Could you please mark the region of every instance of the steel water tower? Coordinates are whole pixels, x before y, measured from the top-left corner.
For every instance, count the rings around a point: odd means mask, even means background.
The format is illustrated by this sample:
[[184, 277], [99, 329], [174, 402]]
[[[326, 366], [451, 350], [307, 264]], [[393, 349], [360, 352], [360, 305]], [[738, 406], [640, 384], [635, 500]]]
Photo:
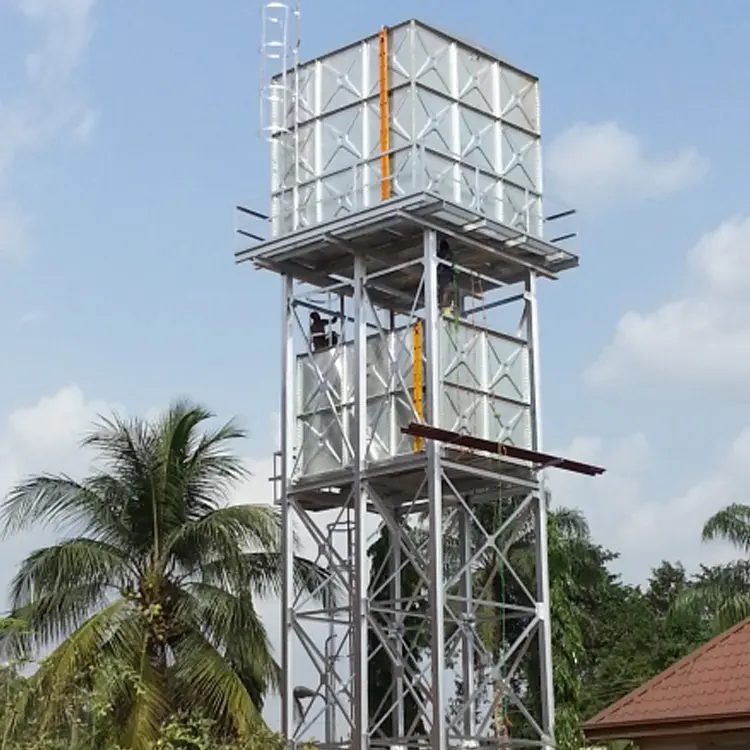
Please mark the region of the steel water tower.
[[[263, 84], [263, 126], [271, 147], [270, 237], [237, 252], [237, 259], [278, 274], [283, 287], [280, 489], [286, 547], [283, 613], [283, 730], [293, 743], [309, 737], [313, 726], [321, 748], [431, 749], [553, 745], [554, 729], [546, 501], [542, 472], [551, 466], [592, 475], [602, 470], [541, 453], [537, 282], [577, 266], [577, 256], [564, 248], [573, 211], [543, 212], [538, 80], [484, 50], [416, 20], [408, 21], [304, 63], [299, 61], [299, 8], [273, 1], [264, 8], [264, 56], [273, 66]], [[312, 538], [318, 563], [329, 571], [331, 590], [313, 594], [295, 589], [292, 540], [296, 529]]]

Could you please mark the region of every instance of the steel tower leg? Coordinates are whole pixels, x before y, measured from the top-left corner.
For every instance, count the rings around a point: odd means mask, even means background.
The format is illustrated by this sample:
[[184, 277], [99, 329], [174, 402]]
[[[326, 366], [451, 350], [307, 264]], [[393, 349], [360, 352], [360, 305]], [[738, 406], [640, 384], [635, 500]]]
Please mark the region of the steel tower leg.
[[[404, 656], [403, 641], [404, 625], [402, 579], [402, 549], [399, 543], [391, 545], [389, 573], [391, 577], [391, 598], [393, 603], [394, 611], [392, 635], [393, 647], [399, 664], [394, 665], [392, 669], [393, 681], [393, 692], [392, 697], [393, 705], [392, 734], [396, 737], [403, 737], [406, 733], [404, 702], [405, 698], [404, 677]], [[402, 518], [398, 520], [403, 524], [406, 521]]]
[[[444, 673], [446, 668], [445, 651], [445, 596], [443, 576], [443, 518], [441, 456], [439, 443], [429, 440], [426, 448], [427, 459], [429, 510], [429, 571], [430, 575], [429, 608], [431, 623], [431, 688], [432, 712], [431, 749], [436, 750], [446, 750], [445, 718]], [[440, 420], [440, 381], [439, 328], [440, 317], [437, 282], [437, 233], [433, 230], [425, 230], [423, 237], [424, 241], [425, 320], [424, 341], [427, 356], [425, 376], [426, 396], [426, 416], [429, 421], [436, 423]]]
[[459, 517], [458, 523], [459, 543], [459, 565], [461, 569], [460, 594], [463, 606], [460, 614], [463, 631], [461, 642], [461, 677], [464, 688], [464, 707], [461, 725], [463, 736], [473, 738], [476, 734], [475, 709], [471, 702], [466, 700], [467, 692], [472, 690], [475, 683], [475, 664], [476, 652], [474, 640], [474, 633], [476, 629], [476, 620], [474, 611], [473, 590], [474, 586], [471, 561], [472, 555], [472, 535], [471, 520], [468, 510], [461, 507], [458, 511]]
[[294, 695], [292, 655], [293, 629], [294, 578], [293, 574], [294, 556], [293, 542], [294, 536], [293, 520], [294, 516], [289, 497], [289, 483], [291, 475], [294, 427], [293, 393], [294, 385], [293, 317], [291, 307], [293, 296], [293, 278], [282, 276], [282, 384], [280, 425], [281, 429], [281, 457], [280, 466], [282, 537], [281, 541], [283, 574], [282, 589], [281, 647], [282, 654], [281, 717], [282, 731], [286, 737], [291, 738], [294, 732]]
[[367, 512], [367, 484], [363, 476], [367, 463], [368, 416], [367, 411], [367, 387], [366, 267], [364, 258], [360, 255], [354, 260], [354, 402], [355, 433], [354, 450], [354, 532], [355, 536], [354, 555], [354, 587], [353, 654], [352, 667], [354, 674], [354, 721], [355, 731], [352, 740], [353, 750], [366, 750], [369, 746], [368, 681], [368, 569], [366, 520]]
[[[538, 643], [539, 648], [541, 709], [542, 728], [546, 735], [544, 739], [548, 747], [554, 747], [555, 702], [553, 684], [549, 568], [547, 522], [547, 496], [544, 478], [542, 474], [540, 490], [537, 494], [534, 516], [534, 534], [536, 549], [536, 566], [539, 631]], [[540, 386], [538, 312], [536, 292], [536, 274], [528, 272], [525, 282], [525, 316], [530, 357], [532, 432], [532, 449], [542, 451], [541, 393]]]

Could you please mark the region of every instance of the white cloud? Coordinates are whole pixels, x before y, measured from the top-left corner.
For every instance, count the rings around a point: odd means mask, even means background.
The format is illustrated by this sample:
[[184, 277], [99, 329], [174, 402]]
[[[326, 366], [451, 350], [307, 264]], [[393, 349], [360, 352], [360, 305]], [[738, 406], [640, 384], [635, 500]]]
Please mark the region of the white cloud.
[[613, 122], [590, 124], [580, 123], [559, 134], [551, 143], [547, 151], [546, 166], [551, 179], [553, 190], [566, 200], [589, 206], [601, 207], [616, 201], [639, 201], [666, 196], [696, 184], [706, 175], [709, 166], [708, 161], [694, 149], [684, 148], [670, 156], [653, 156], [646, 153], [639, 138]]
[[[0, 423], [0, 498], [4, 497], [11, 488], [25, 477], [40, 472], [61, 472], [76, 476], [82, 475], [88, 468], [90, 457], [79, 448], [80, 439], [100, 414], [107, 414], [120, 407], [102, 400], [88, 400], [77, 385], [62, 387], [52, 396], [42, 398], [33, 406], [16, 410]], [[6, 589], [18, 563], [33, 550], [54, 540], [54, 530], [43, 528], [3, 540], [0, 546], [0, 612], [4, 609]]]
[[746, 384], [750, 382], [750, 217], [738, 217], [725, 222], [702, 237], [686, 256], [686, 291], [649, 312], [628, 311], [619, 320], [614, 338], [585, 373], [585, 378], [593, 385], [605, 385], [628, 378], [655, 377], [670, 381], [703, 382], [709, 381], [724, 384]]
[[[589, 523], [595, 539], [612, 550], [624, 552], [622, 535], [624, 527], [642, 503], [642, 483], [650, 463], [650, 447], [644, 435], [638, 433], [622, 439], [611, 445], [605, 445], [601, 439], [590, 437], [576, 437], [568, 447], [555, 452], [574, 459], [604, 467], [606, 473], [597, 477], [586, 477], [561, 471], [549, 470], [549, 485], [554, 506], [577, 508], [583, 511]], [[639, 576], [639, 571], [629, 567], [626, 553], [623, 571], [628, 576]]]
[[654, 483], [650, 481], [650, 449], [644, 435], [636, 434], [609, 445], [596, 438], [577, 438], [559, 453], [606, 467], [605, 475], [593, 478], [551, 471], [549, 480], [554, 506], [579, 507], [588, 519], [594, 539], [621, 556], [614, 566], [628, 582], [641, 583], [661, 560], [682, 561], [689, 571], [695, 571], [701, 563], [710, 565], [732, 559], [735, 555], [728, 545], [720, 543], [706, 545], [701, 542], [701, 532], [704, 522], [719, 509], [733, 502], [747, 502], [746, 488], [750, 477], [750, 426], [729, 445], [724, 458], [685, 488], [666, 493], [653, 489]]
[[[73, 450], [78, 453], [77, 445], [79, 441], [100, 415], [108, 415], [114, 411], [122, 412], [122, 408], [102, 400], [86, 400], [80, 387], [73, 385], [61, 388], [52, 396], [42, 398], [32, 407], [17, 410], [10, 415], [8, 422], [10, 439], [15, 447], [20, 449], [24, 455], [44, 460], [51, 452], [68, 451]], [[55, 470], [48, 466], [48, 470]]]
[[27, 86], [16, 99], [3, 103], [0, 109], [0, 175], [7, 173], [15, 160], [23, 151], [41, 146], [68, 129], [90, 131], [95, 123], [95, 112], [80, 101], [72, 86], [73, 75], [83, 60], [93, 31], [93, 15], [94, 0], [19, 0], [16, 4], [20, 16], [30, 25], [40, 41], [26, 56]]

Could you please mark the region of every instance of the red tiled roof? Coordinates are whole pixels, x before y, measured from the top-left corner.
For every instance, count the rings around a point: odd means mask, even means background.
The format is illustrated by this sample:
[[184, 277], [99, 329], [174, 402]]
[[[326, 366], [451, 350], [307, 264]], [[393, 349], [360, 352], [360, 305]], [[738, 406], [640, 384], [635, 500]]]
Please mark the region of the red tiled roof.
[[584, 731], [589, 739], [618, 730], [635, 730], [639, 727], [661, 725], [663, 729], [681, 723], [707, 722], [730, 719], [750, 718], [750, 618], [712, 640], [598, 714], [584, 725]]

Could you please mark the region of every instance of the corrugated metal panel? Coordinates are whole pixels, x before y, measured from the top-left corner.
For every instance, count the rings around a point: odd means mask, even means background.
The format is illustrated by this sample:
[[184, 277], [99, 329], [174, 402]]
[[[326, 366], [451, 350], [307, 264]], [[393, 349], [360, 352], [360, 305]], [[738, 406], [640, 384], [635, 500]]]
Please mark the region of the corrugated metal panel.
[[[441, 412], [434, 426], [525, 448], [531, 448], [530, 416], [529, 354], [526, 342], [445, 318], [440, 335], [441, 381]], [[352, 458], [350, 447], [355, 428], [353, 421], [353, 346], [347, 343], [338, 351], [334, 349], [297, 357], [297, 440], [298, 454], [296, 479], [350, 466]], [[412, 328], [408, 327], [386, 334], [385, 339], [379, 334], [369, 337], [367, 350], [368, 440], [368, 462], [376, 462], [413, 452], [413, 442], [400, 430], [415, 420], [412, 392], [413, 377], [411, 352]]]
[[[541, 236], [541, 198], [542, 180], [539, 129], [539, 93], [537, 80], [488, 54], [428, 26], [412, 21], [391, 29], [389, 37], [389, 69], [392, 197], [428, 191], [537, 236]], [[299, 70], [299, 127], [295, 136], [293, 105], [278, 124], [293, 131], [279, 137], [273, 147], [272, 174], [272, 208], [274, 237], [302, 227], [321, 223], [378, 203], [381, 197], [377, 39], [376, 35], [302, 65]], [[295, 152], [299, 155], [298, 206], [294, 206]]]

